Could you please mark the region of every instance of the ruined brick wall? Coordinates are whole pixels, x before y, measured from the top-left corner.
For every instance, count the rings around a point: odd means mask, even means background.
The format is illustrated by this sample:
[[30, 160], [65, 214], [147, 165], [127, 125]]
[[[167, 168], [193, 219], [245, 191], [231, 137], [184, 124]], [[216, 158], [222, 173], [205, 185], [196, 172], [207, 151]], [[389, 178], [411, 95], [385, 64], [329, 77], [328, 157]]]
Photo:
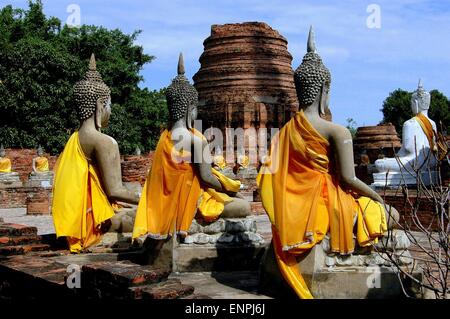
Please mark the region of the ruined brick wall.
[[36, 214], [49, 214], [49, 209], [48, 209], [51, 205], [52, 196], [52, 192], [51, 188], [35, 187], [12, 187], [10, 188], [0, 188], [0, 209], [7, 208], [24, 208], [29, 207], [31, 213]]
[[148, 174], [148, 172], [151, 167], [153, 160], [154, 152], [150, 152], [142, 156], [124, 156], [121, 163], [122, 171], [122, 180], [125, 182], [138, 182], [142, 185], [144, 185], [146, 179]]
[[401, 140], [398, 136], [395, 127], [391, 123], [375, 126], [359, 127], [357, 130], [354, 145], [355, 162], [358, 164], [361, 163], [361, 155], [365, 152], [372, 164], [377, 160], [379, 155], [383, 154], [388, 157], [394, 157], [395, 153], [401, 146]]
[[401, 224], [414, 231], [418, 231], [420, 230], [411, 219], [411, 206], [408, 202], [408, 199], [414, 206], [417, 201], [419, 201], [419, 205], [418, 216], [420, 222], [424, 227], [434, 231], [437, 230], [437, 225], [436, 220], [434, 217], [435, 211], [435, 207], [432, 201], [424, 196], [417, 198], [417, 192], [413, 190], [409, 190], [409, 198], [407, 199], [401, 192], [397, 192], [393, 190], [389, 190], [383, 191], [381, 190], [377, 192], [384, 198], [386, 203], [393, 206], [399, 211], [401, 218]]

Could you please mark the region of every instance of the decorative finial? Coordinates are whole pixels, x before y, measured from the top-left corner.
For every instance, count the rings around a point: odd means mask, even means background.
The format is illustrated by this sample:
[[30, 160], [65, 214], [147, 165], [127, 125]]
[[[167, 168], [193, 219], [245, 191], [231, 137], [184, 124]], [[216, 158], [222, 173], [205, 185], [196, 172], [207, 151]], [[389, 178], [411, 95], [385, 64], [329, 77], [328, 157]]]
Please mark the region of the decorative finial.
[[310, 27], [308, 39], [307, 48], [307, 52], [311, 52], [315, 53], [316, 51], [313, 26], [311, 25]]
[[179, 56], [178, 67], [178, 75], [183, 75], [185, 74], [185, 70], [184, 63], [183, 55], [181, 52]]
[[89, 70], [94, 71], [96, 71], [96, 62], [94, 53], [92, 53], [90, 59], [89, 66]]
[[423, 90], [423, 87], [421, 78], [419, 78], [418, 89], [419, 90]]

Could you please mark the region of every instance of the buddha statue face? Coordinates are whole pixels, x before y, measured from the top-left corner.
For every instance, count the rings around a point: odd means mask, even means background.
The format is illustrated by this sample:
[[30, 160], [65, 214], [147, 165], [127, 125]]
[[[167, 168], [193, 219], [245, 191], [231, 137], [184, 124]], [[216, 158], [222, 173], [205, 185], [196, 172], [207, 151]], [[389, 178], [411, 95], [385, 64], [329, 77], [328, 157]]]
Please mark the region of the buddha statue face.
[[5, 157], [6, 153], [4, 148], [2, 146], [0, 149], [0, 158], [1, 158]]
[[411, 99], [411, 109], [413, 114], [416, 115], [421, 112], [429, 109], [431, 98], [429, 92], [425, 91], [422, 85], [421, 81], [419, 81], [418, 89], [412, 94]]
[[37, 150], [37, 155], [40, 157], [42, 157], [44, 153], [42, 148], [40, 146]]

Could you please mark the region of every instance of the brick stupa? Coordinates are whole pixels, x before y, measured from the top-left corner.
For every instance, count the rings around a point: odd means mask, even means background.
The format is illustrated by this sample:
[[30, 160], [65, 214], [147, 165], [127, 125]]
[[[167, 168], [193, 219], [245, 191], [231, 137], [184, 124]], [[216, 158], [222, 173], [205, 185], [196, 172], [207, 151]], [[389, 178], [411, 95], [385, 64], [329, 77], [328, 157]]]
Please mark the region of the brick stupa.
[[199, 94], [199, 116], [203, 121], [204, 129], [213, 126], [223, 130], [228, 127], [235, 128], [246, 128], [281, 127], [298, 109], [298, 105], [293, 78], [292, 56], [287, 49], [287, 40], [275, 30], [266, 24], [257, 21], [238, 24], [212, 25], [211, 34], [204, 42], [204, 51], [200, 58], [201, 68], [193, 77], [195, 86]]

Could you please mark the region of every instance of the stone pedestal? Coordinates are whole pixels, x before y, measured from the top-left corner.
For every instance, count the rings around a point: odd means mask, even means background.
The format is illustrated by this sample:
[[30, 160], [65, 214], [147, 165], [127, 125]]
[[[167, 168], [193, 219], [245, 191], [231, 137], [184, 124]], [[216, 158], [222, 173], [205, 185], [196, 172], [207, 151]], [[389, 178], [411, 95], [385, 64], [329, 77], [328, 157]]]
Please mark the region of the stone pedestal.
[[226, 271], [249, 270], [257, 270], [259, 263], [267, 245], [263, 238], [256, 232], [256, 223], [253, 217], [229, 219], [220, 219], [213, 223], [203, 226], [194, 220], [189, 230], [189, 235], [179, 244], [174, 248], [174, 271], [181, 272], [210, 271]]
[[[361, 250], [346, 256], [329, 253], [329, 240], [325, 239], [300, 258], [299, 266], [304, 279], [314, 297], [320, 299], [334, 299], [389, 298], [396, 298], [404, 296], [401, 284], [394, 269], [386, 255], [386, 250], [392, 250], [394, 246], [396, 250], [395, 257], [402, 266], [412, 265], [413, 260], [407, 249], [411, 244], [403, 231], [395, 231], [393, 238], [389, 240], [385, 239], [377, 245], [379, 252]], [[297, 298], [294, 292], [283, 279], [276, 262], [272, 245], [270, 245], [263, 260], [260, 283], [262, 292], [279, 298]]]
[[[381, 187], [396, 188], [402, 185], [409, 186], [413, 186], [418, 184], [417, 177], [417, 173], [401, 172], [384, 172], [380, 173], [373, 173], [374, 183], [370, 186], [377, 187]], [[435, 171], [427, 172], [429, 171], [425, 171], [420, 173], [420, 178], [422, 182], [426, 185], [434, 184], [438, 182], [438, 173]]]
[[38, 187], [51, 188], [53, 185], [53, 181], [54, 173], [51, 171], [47, 172], [39, 173], [32, 173], [30, 174], [28, 182], [27, 181], [26, 186], [31, 187]]
[[0, 188], [23, 187], [23, 184], [20, 179], [19, 174], [15, 172], [10, 172], [12, 173], [0, 173]]

